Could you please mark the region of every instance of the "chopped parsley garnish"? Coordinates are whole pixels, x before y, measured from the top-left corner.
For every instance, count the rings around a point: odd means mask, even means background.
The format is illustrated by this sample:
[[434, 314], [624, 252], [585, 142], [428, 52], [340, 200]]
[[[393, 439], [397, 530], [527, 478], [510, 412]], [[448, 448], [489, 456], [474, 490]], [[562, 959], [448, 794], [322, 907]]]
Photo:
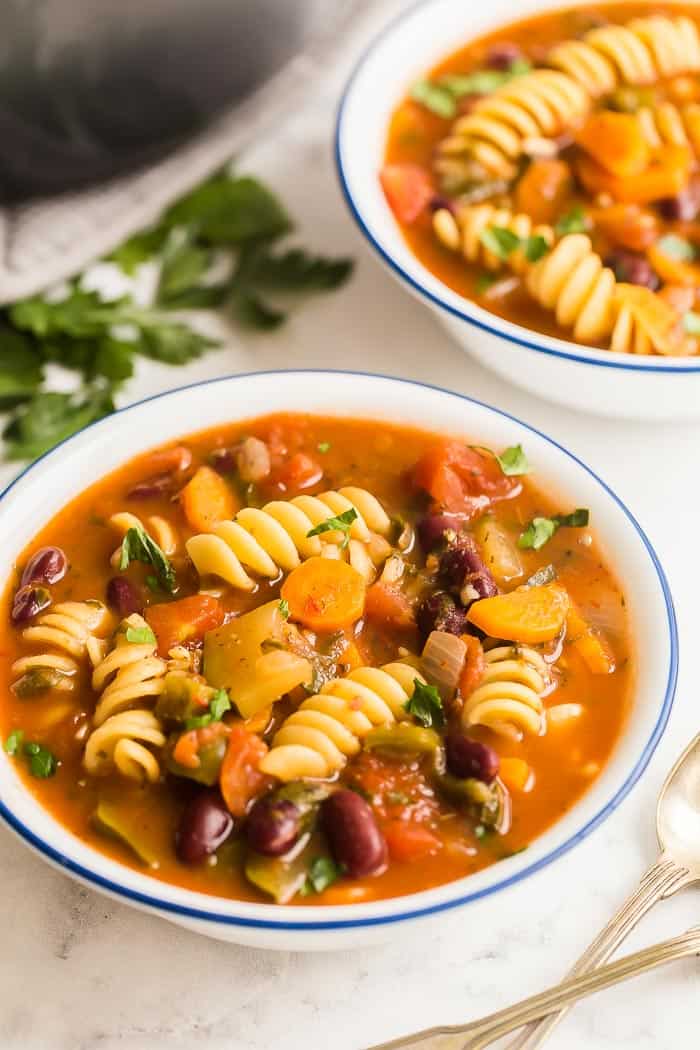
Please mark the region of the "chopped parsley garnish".
[[42, 779], [49, 778], [55, 774], [57, 767], [57, 762], [55, 757], [50, 751], [39, 744], [34, 742], [28, 742], [24, 744], [23, 751], [24, 755], [29, 759], [29, 766], [30, 772], [34, 777]]
[[441, 698], [436, 687], [425, 683], [416, 678], [414, 682], [414, 692], [405, 705], [405, 710], [410, 714], [423, 726], [427, 728], [433, 727], [440, 728], [445, 725], [445, 715]]
[[475, 291], [477, 295], [482, 295], [494, 285], [498, 279], [495, 274], [484, 272], [477, 277], [475, 284]]
[[327, 453], [331, 448], [331, 443], [327, 441], [317, 443], [317, 450], [322, 454]]
[[278, 605], [278, 609], [280, 614], [285, 620], [288, 619], [290, 613], [288, 601], [285, 599], [281, 599]]
[[445, 75], [434, 81], [422, 79], [413, 84], [410, 92], [411, 98], [444, 119], [452, 119], [458, 112], [457, 100], [469, 95], [486, 95], [492, 93], [514, 78], [529, 72], [533, 65], [525, 58], [516, 58], [506, 70], [479, 70], [473, 73], [464, 75], [456, 74]]
[[480, 234], [480, 240], [483, 245], [498, 258], [505, 261], [515, 251], [521, 249], [529, 262], [536, 262], [548, 252], [549, 248], [547, 240], [541, 235], [534, 235], [522, 238], [507, 227], [489, 226], [482, 230]]
[[17, 754], [21, 746], [24, 736], [24, 731], [20, 729], [16, 729], [9, 734], [3, 745], [5, 751], [8, 755], [13, 756]]
[[555, 232], [560, 236], [578, 233], [584, 233], [588, 227], [586, 216], [583, 206], [579, 204], [575, 206], [567, 213], [561, 216], [557, 221], [555, 225]]
[[163, 588], [170, 593], [174, 593], [176, 589], [176, 580], [175, 573], [167, 557], [161, 549], [142, 527], [134, 526], [128, 530], [122, 543], [119, 567], [121, 571], [125, 570], [132, 561], [137, 561], [153, 566], [159, 581]]
[[354, 507], [349, 509], [336, 516], [331, 517], [314, 527], [307, 533], [307, 537], [310, 538], [331, 531], [340, 531], [345, 534], [344, 539], [341, 545], [341, 549], [345, 549], [349, 541], [349, 534], [353, 523], [358, 518], [358, 514]]
[[224, 714], [232, 707], [230, 699], [225, 689], [219, 689], [210, 700], [208, 712], [202, 715], [191, 717], [185, 721], [185, 729], [189, 730], [203, 728], [215, 722], [220, 722]]
[[126, 642], [134, 644], [150, 644], [155, 645], [157, 640], [155, 635], [149, 626], [137, 628], [129, 626], [125, 632]]
[[432, 112], [445, 119], [450, 119], [457, 114], [457, 104], [455, 96], [446, 86], [424, 79], [418, 81], [412, 86], [410, 94], [412, 99], [420, 103]]
[[511, 476], [521, 476], [529, 473], [531, 469], [530, 465], [521, 445], [508, 447], [501, 455], [497, 455], [496, 458], [504, 475]]
[[301, 892], [302, 896], [306, 896], [312, 893], [321, 893], [335, 882], [344, 872], [343, 866], [337, 864], [331, 858], [318, 856], [312, 861], [308, 869], [306, 881]]
[[146, 584], [152, 592], [157, 593], [161, 589], [157, 576], [149, 574], [145, 579]]
[[555, 515], [550, 518], [540, 517], [534, 517], [518, 539], [518, 546], [522, 549], [531, 549], [538, 550], [548, 542], [560, 527], [585, 527], [589, 524], [590, 514], [586, 508], [578, 508], [572, 513], [565, 515]]

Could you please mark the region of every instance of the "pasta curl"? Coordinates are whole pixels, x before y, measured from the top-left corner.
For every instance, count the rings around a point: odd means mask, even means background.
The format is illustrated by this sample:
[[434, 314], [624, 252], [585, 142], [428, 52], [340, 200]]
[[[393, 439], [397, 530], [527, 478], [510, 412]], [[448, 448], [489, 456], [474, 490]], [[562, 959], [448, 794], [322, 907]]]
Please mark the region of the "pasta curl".
[[641, 107], [637, 114], [644, 136], [652, 148], [658, 148], [666, 145], [685, 146], [691, 149], [696, 158], [700, 157], [700, 104], [692, 103], [679, 107], [670, 102], [664, 102], [652, 107]]
[[289, 501], [272, 501], [260, 508], [243, 508], [232, 521], [221, 522], [209, 533], [196, 534], [187, 541], [186, 549], [200, 576], [216, 574], [238, 590], [253, 591], [257, 583], [248, 570], [262, 577], [273, 579], [296, 568], [302, 561], [314, 556], [348, 556], [348, 551], [341, 546], [346, 534], [339, 530], [326, 531], [316, 536], [307, 535], [332, 517], [354, 510], [357, 516], [350, 526], [348, 535], [353, 546], [349, 554], [357, 559], [356, 543], [371, 545], [374, 536], [384, 537], [391, 531], [391, 521], [378, 500], [366, 490], [353, 486], [315, 496], [301, 495]]
[[485, 652], [485, 668], [482, 680], [475, 690], [466, 698], [462, 713], [462, 720], [465, 728], [477, 724], [487, 726], [496, 731], [503, 731], [504, 725], [513, 727], [520, 732], [541, 735], [546, 727], [542, 697], [550, 684], [549, 670], [545, 661], [534, 649], [521, 646], [500, 646]]
[[[438, 209], [433, 215], [433, 228], [438, 239], [449, 249], [460, 252], [467, 261], [481, 264], [489, 270], [496, 271], [503, 267], [503, 259], [488, 249], [481, 238], [485, 230], [492, 227], [507, 229], [522, 240], [535, 236], [541, 236], [550, 247], [555, 239], [553, 227], [543, 224], [535, 225], [528, 215], [497, 207], [489, 203], [458, 208], [454, 216], [448, 209]], [[522, 249], [517, 249], [508, 256], [508, 266], [516, 273], [523, 273], [530, 265]]]
[[404, 707], [413, 692], [416, 679], [425, 681], [416, 669], [406, 663], [394, 662], [381, 668], [359, 667], [347, 676], [330, 681], [316, 694], [303, 701], [298, 710], [288, 717], [274, 737], [272, 748], [261, 762], [260, 770], [285, 782], [304, 777], [328, 777], [342, 768], [349, 757], [360, 750], [362, 740], [373, 727], [390, 724], [408, 718]]
[[[154, 540], [166, 556], [170, 557], [176, 552], [178, 544], [178, 535], [173, 526], [164, 518], [158, 515], [149, 516], [145, 523], [133, 513], [124, 511], [113, 514], [109, 519], [109, 524], [124, 537], [130, 528], [141, 528]], [[110, 563], [114, 568], [118, 568], [121, 557], [121, 543], [111, 556]]]
[[58, 688], [69, 689], [73, 687], [72, 677], [76, 675], [88, 652], [88, 647], [94, 632], [101, 628], [108, 617], [107, 608], [98, 601], [89, 600], [84, 602], [64, 602], [56, 604], [37, 618], [36, 622], [23, 630], [22, 637], [25, 642], [42, 646], [43, 652], [22, 657], [14, 662], [11, 669], [12, 673], [18, 676], [37, 669], [48, 669], [60, 673]]

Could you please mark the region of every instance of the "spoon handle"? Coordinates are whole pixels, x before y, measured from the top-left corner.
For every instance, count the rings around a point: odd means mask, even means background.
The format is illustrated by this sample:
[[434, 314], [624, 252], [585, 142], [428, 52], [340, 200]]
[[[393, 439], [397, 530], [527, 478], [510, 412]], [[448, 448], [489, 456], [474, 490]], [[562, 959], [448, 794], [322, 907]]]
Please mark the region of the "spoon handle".
[[[637, 888], [624, 903], [583, 954], [568, 975], [573, 977], [590, 972], [608, 959], [641, 919], [658, 901], [673, 894], [685, 884], [689, 876], [689, 870], [681, 866], [666, 853], [662, 853], [642, 878]], [[508, 1046], [508, 1050], [533, 1050], [542, 1045], [569, 1009], [566, 1008], [542, 1018], [519, 1034]]]
[[548, 990], [474, 1022], [458, 1026], [444, 1026], [431, 1029], [376, 1046], [370, 1050], [481, 1050], [514, 1029], [543, 1015], [562, 1009], [582, 997], [672, 961], [694, 955], [700, 955], [700, 927], [695, 927], [681, 935], [564, 982]]

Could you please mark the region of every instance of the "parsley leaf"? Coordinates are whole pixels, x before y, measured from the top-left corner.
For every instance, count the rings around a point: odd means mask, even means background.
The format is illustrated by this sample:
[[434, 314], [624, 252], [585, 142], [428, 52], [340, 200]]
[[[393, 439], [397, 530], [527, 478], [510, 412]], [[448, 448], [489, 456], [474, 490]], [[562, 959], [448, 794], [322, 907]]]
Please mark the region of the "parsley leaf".
[[24, 736], [24, 731], [20, 729], [14, 729], [8, 736], [3, 745], [5, 751], [8, 755], [13, 756], [19, 752]]
[[288, 601], [286, 599], [282, 599], [279, 601], [278, 608], [280, 614], [285, 620], [288, 619], [290, 613]]
[[310, 538], [331, 531], [341, 531], [345, 533], [344, 539], [340, 549], [345, 549], [349, 541], [349, 535], [353, 522], [358, 518], [358, 514], [354, 507], [349, 509], [336, 516], [330, 517], [313, 528], [307, 533], [307, 537]]
[[585, 211], [582, 205], [576, 204], [571, 210], [560, 217], [555, 224], [555, 232], [560, 236], [577, 233], [584, 233], [588, 227]]
[[182, 306], [182, 301], [200, 281], [211, 267], [214, 255], [210, 250], [200, 246], [195, 242], [193, 232], [186, 229], [173, 229], [170, 234], [163, 249], [161, 270], [156, 297], [158, 304]]
[[482, 230], [479, 238], [482, 244], [498, 258], [505, 261], [515, 251], [521, 248], [528, 262], [536, 262], [549, 251], [549, 245], [546, 239], [541, 235], [535, 235], [524, 238], [520, 237], [507, 227], [490, 226]]
[[176, 580], [175, 573], [169, 560], [161, 549], [142, 527], [136, 526], [128, 530], [122, 542], [119, 566], [120, 571], [126, 570], [131, 561], [138, 561], [152, 566], [163, 588], [170, 593], [174, 593], [176, 589]]
[[497, 455], [496, 458], [504, 475], [511, 476], [521, 476], [529, 473], [531, 469], [530, 465], [521, 445], [508, 447], [501, 455]]
[[435, 83], [426, 79], [422, 79], [413, 84], [410, 93], [410, 97], [424, 106], [432, 112], [445, 119], [452, 119], [457, 114], [457, 106], [455, 94], [446, 83]]
[[271, 307], [253, 293], [244, 289], [234, 290], [231, 300], [232, 313], [238, 322], [246, 327], [266, 331], [277, 329], [285, 320], [287, 316], [284, 312]]
[[268, 251], [257, 251], [246, 273], [246, 281], [260, 287], [295, 292], [325, 291], [336, 289], [346, 281], [352, 272], [354, 264], [350, 258], [328, 258], [308, 253], [302, 249], [294, 248], [276, 256]]
[[477, 295], [482, 295], [495, 284], [498, 278], [495, 274], [485, 272], [478, 275], [475, 284], [475, 290]]
[[54, 755], [50, 751], [39, 744], [34, 742], [25, 742], [23, 749], [23, 753], [29, 760], [29, 769], [31, 774], [35, 777], [41, 779], [49, 778], [55, 774], [57, 767], [57, 761]]
[[156, 636], [150, 627], [135, 628], [130, 626], [126, 628], [125, 637], [127, 642], [133, 644], [156, 644]]
[[306, 880], [301, 892], [302, 896], [306, 896], [312, 893], [321, 893], [336, 881], [343, 873], [345, 869], [330, 858], [319, 856], [312, 861], [309, 867]]
[[43, 374], [40, 357], [29, 338], [22, 333], [14, 330], [7, 325], [0, 325], [0, 409], [9, 408], [21, 401], [30, 397], [36, 392], [43, 379]]
[[416, 678], [414, 682], [414, 692], [405, 705], [406, 711], [410, 714], [423, 726], [427, 728], [433, 727], [440, 728], [445, 725], [445, 716], [441, 697], [436, 687], [425, 683]]
[[533, 235], [524, 239], [522, 243], [524, 253], [527, 260], [532, 263], [536, 262], [549, 252], [549, 244], [543, 235]]
[[234, 177], [224, 172], [211, 178], [174, 204], [165, 214], [164, 221], [169, 227], [178, 226], [194, 227], [208, 243], [234, 245], [253, 240], [275, 238], [289, 231], [292, 225], [290, 219], [278, 198], [258, 181], [250, 177]]
[[325, 441], [317, 443], [317, 449], [319, 453], [324, 454], [328, 452], [331, 448], [330, 442]]
[[200, 716], [195, 716], [190, 718], [185, 721], [185, 729], [188, 730], [206, 727], [214, 722], [220, 722], [224, 713], [232, 708], [230, 699], [225, 689], [219, 689], [210, 700], [208, 712]]
[[538, 550], [546, 544], [560, 527], [584, 527], [588, 525], [590, 517], [589, 511], [584, 508], [579, 508], [572, 513], [565, 515], [555, 515], [550, 518], [540, 517], [534, 517], [518, 539], [518, 546], [522, 549], [531, 549]]
[[114, 261], [127, 275], [133, 275], [141, 264], [148, 261], [161, 250], [168, 234], [168, 228], [162, 223], [150, 229], [138, 232], [119, 246], [107, 257], [109, 261]]
[[111, 392], [103, 387], [86, 388], [74, 394], [49, 391], [38, 392], [18, 409], [5, 428], [3, 434], [6, 444], [6, 456], [11, 460], [34, 459], [89, 424], [111, 413], [114, 409]]

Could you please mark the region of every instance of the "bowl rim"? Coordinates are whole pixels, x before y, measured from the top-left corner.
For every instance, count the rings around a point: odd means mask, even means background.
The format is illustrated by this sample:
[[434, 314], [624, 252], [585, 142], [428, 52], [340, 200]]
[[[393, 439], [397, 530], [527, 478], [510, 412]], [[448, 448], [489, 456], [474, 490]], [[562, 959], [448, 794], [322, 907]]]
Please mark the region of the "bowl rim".
[[[692, 374], [700, 372], [700, 360], [687, 357], [666, 358], [654, 355], [644, 356], [581, 347], [573, 342], [546, 335], [500, 318], [484, 308], [480, 310], [490, 321], [474, 315], [472, 311], [479, 308], [468, 299], [460, 297], [465, 305], [461, 308], [428, 288], [399, 262], [364, 218], [361, 205], [352, 192], [343, 153], [347, 109], [368, 61], [403, 23], [424, 9], [426, 13], [438, 0], [417, 0], [388, 22], [372, 39], [356, 61], [342, 91], [336, 114], [333, 150], [336, 170], [342, 194], [350, 212], [362, 234], [390, 271], [420, 297], [449, 314], [477, 329], [501, 338], [519, 347], [552, 357], [576, 362], [580, 364], [640, 373]], [[417, 257], [413, 256], [421, 270], [429, 271]], [[471, 39], [466, 31], [462, 42]], [[574, 0], [578, 5], [583, 4], [585, 0]]]
[[[113, 419], [149, 404], [192, 389], [218, 384], [245, 382], [256, 377], [279, 376], [281, 380], [289, 375], [343, 377], [388, 381], [426, 389], [457, 398], [517, 425], [534, 434], [584, 471], [619, 509], [637, 534], [655, 572], [664, 602], [669, 645], [668, 669], [664, 697], [652, 730], [639, 756], [622, 783], [609, 800], [581, 827], [534, 862], [480, 889], [460, 893], [445, 900], [421, 906], [409, 903], [421, 893], [370, 902], [377, 907], [386, 907], [386, 913], [379, 915], [323, 919], [324, 907], [312, 908], [320, 917], [294, 921], [292, 908], [289, 920], [237, 916], [173, 901], [129, 887], [70, 857], [70, 849], [62, 851], [46, 841], [12, 810], [0, 795], [0, 820], [29, 846], [52, 864], [116, 899], [185, 920], [198, 920], [230, 927], [254, 928], [264, 930], [309, 931], [354, 929], [383, 926], [429, 916], [477, 901], [521, 882], [561, 857], [590, 834], [611, 815], [633, 788], [647, 767], [668, 723], [675, 696], [678, 670], [678, 629], [670, 587], [653, 545], [639, 523], [622, 500], [589, 466], [553, 438], [508, 412], [479, 400], [434, 384], [382, 374], [354, 370], [314, 369], [275, 370], [274, 369], [227, 375], [194, 382], [149, 396], [121, 408], [66, 438], [22, 470], [0, 493], [0, 502], [46, 458], [88, 432], [109, 426]], [[173, 884], [165, 884], [185, 897], [204, 895]], [[362, 907], [357, 905], [332, 906], [333, 913], [350, 913]], [[285, 906], [263, 903], [257, 907], [278, 913]], [[444, 884], [446, 892], [463, 880]], [[222, 902], [235, 905], [235, 899], [221, 898]], [[22, 790], [32, 796], [22, 784]]]

